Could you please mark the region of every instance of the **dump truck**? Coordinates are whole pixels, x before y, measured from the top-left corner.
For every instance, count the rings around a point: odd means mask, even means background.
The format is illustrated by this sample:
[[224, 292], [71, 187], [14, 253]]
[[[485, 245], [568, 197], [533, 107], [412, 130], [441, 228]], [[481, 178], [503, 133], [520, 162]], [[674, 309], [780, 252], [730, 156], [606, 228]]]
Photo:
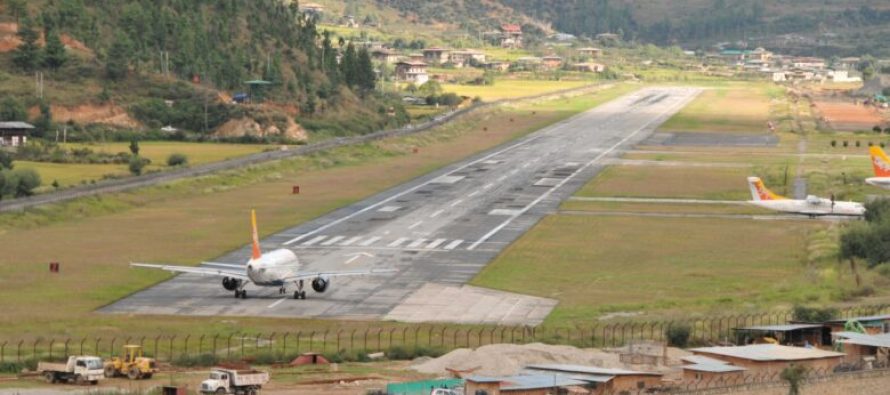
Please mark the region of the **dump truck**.
[[269, 373], [255, 370], [239, 370], [219, 368], [214, 368], [210, 373], [209, 378], [201, 383], [200, 393], [205, 394], [224, 394], [247, 395], [256, 395], [259, 391], [269, 380]]
[[158, 372], [156, 361], [152, 358], [144, 357], [142, 345], [124, 345], [124, 357], [113, 357], [104, 363], [104, 371], [105, 377], [110, 378], [121, 376], [125, 376], [132, 380], [143, 379], [149, 379], [154, 374]]
[[37, 370], [45, 379], [49, 383], [69, 382], [82, 385], [87, 384], [95, 384], [104, 377], [102, 359], [94, 356], [69, 356], [68, 361], [63, 363], [43, 362], [39, 362]]

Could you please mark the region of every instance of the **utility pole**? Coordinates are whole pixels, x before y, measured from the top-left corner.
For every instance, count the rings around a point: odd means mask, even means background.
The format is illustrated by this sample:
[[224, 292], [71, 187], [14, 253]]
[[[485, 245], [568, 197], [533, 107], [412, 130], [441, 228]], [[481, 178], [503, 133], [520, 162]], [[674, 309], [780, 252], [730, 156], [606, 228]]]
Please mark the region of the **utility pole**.
[[35, 94], [38, 99], [44, 99], [44, 76], [43, 72], [35, 72]]

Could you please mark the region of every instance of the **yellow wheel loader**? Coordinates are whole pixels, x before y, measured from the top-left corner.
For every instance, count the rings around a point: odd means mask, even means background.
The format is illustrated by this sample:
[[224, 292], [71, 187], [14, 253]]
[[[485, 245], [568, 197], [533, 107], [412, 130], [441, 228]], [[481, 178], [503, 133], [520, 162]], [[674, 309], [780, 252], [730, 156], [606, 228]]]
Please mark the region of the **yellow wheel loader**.
[[106, 378], [125, 376], [131, 380], [148, 379], [158, 371], [156, 361], [152, 358], [143, 357], [143, 348], [139, 345], [125, 345], [123, 348], [123, 357], [113, 357], [105, 362], [104, 367], [104, 373]]

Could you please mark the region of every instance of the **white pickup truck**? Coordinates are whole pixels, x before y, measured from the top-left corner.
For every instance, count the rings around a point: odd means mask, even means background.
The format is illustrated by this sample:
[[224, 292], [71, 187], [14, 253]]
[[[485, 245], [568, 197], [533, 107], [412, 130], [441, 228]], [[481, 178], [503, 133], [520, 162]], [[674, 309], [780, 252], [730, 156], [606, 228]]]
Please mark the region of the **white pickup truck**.
[[215, 368], [210, 372], [210, 377], [202, 382], [200, 390], [201, 394], [224, 394], [247, 395], [256, 395], [259, 391], [269, 380], [269, 374], [265, 372], [253, 370], [236, 370], [219, 368]]
[[67, 363], [38, 362], [37, 370], [45, 379], [48, 383], [71, 382], [78, 384], [97, 384], [98, 380], [104, 379], [104, 372], [102, 359], [94, 356], [69, 356]]

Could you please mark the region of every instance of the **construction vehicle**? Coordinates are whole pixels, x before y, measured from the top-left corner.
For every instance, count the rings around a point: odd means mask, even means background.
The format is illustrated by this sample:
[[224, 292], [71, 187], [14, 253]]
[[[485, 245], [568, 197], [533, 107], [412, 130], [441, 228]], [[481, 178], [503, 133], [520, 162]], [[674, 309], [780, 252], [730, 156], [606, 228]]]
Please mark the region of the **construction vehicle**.
[[241, 370], [218, 368], [214, 368], [210, 373], [210, 377], [202, 382], [200, 390], [201, 394], [213, 394], [220, 395], [224, 394], [247, 395], [256, 395], [259, 391], [269, 380], [269, 373], [255, 370]]
[[158, 371], [156, 361], [152, 358], [143, 357], [143, 349], [141, 345], [125, 345], [123, 357], [113, 357], [104, 363], [104, 371], [105, 377], [112, 378], [112, 377], [125, 376], [132, 380], [143, 379], [149, 379]]
[[48, 383], [70, 382], [82, 385], [89, 383], [95, 385], [99, 380], [103, 378], [103, 364], [100, 358], [93, 356], [69, 356], [67, 363], [39, 362], [36, 370], [43, 376]]

